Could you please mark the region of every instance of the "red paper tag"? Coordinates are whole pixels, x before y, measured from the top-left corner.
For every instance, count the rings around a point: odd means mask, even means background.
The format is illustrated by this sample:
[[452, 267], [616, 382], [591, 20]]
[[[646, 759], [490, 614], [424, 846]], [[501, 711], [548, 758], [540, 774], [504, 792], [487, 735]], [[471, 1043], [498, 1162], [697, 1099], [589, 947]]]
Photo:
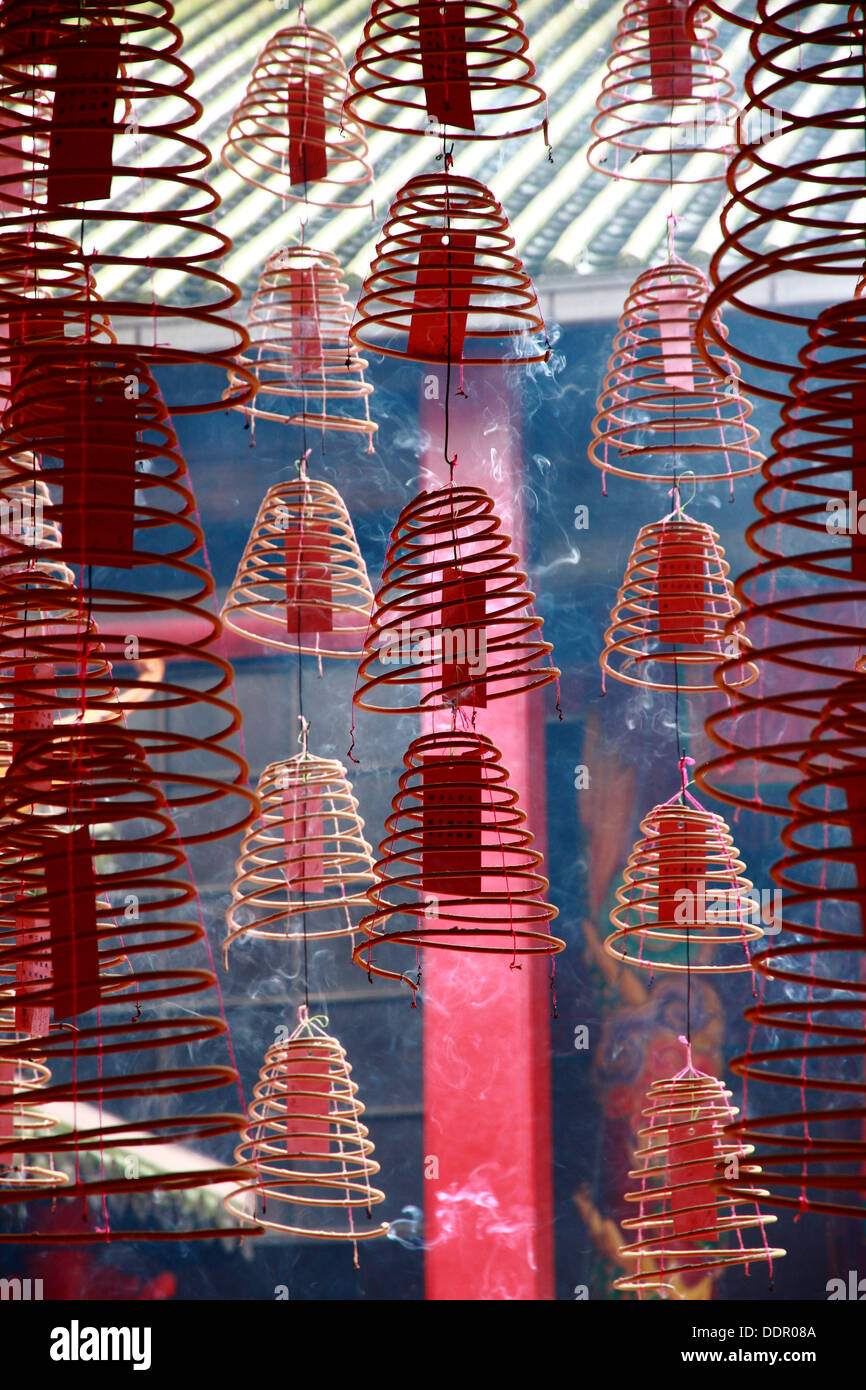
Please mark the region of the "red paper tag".
[[103, 382], [91, 390], [74, 393], [68, 403], [67, 430], [68, 439], [63, 474], [63, 544], [69, 556], [80, 564], [107, 564], [120, 568], [130, 568], [135, 548], [134, 522], [138, 420], [135, 400], [126, 397], [123, 379], [115, 382]]
[[333, 631], [332, 586], [330, 567], [331, 545], [329, 525], [310, 521], [304, 523], [303, 527], [287, 530], [285, 542], [286, 568], [287, 633], [322, 633]]
[[324, 360], [318, 313], [317, 283], [314, 271], [310, 268], [292, 269], [288, 272], [291, 303], [291, 369], [293, 377], [304, 376], [314, 373], [321, 376], [324, 366]]
[[[31, 987], [41, 988], [52, 977], [50, 955], [46, 949], [39, 957], [18, 961], [16, 965], [16, 982], [18, 999], [32, 992]], [[50, 1009], [47, 1004], [29, 1005], [23, 1002], [16, 1002], [15, 1015], [15, 1028], [34, 1037], [48, 1036], [50, 1027]], [[49, 941], [49, 920], [41, 919], [16, 919], [16, 943], [20, 948], [33, 947]]]
[[[708, 1116], [699, 1117], [688, 1124], [677, 1128], [675, 1141], [668, 1150], [669, 1180], [673, 1189], [671, 1193], [671, 1209], [674, 1237], [678, 1239], [714, 1242], [718, 1240], [718, 1209], [714, 1198], [715, 1154], [712, 1119]], [[688, 1167], [673, 1167], [686, 1163]], [[690, 1206], [698, 1209], [687, 1210]]]
[[[12, 1095], [15, 1088], [15, 1066], [13, 1062], [0, 1061], [0, 1098]], [[14, 1108], [0, 1105], [0, 1139], [14, 1139]]]
[[325, 893], [324, 866], [321, 854], [322, 838], [324, 833], [320, 799], [311, 800], [300, 787], [291, 786], [284, 789], [283, 795], [284, 817], [283, 821], [286, 850], [284, 869], [287, 884], [294, 895], [300, 897]]
[[705, 587], [705, 559], [702, 551], [696, 547], [694, 541], [677, 538], [673, 532], [664, 531], [659, 540], [657, 585], [658, 589], [658, 636], [660, 641], [675, 644], [703, 645], [705, 641], [706, 598]]
[[676, 389], [687, 392], [695, 392], [689, 319], [689, 293], [686, 286], [665, 286], [659, 293], [660, 304], [658, 321], [665, 383]]
[[[425, 757], [422, 766], [421, 828], [422, 832], [422, 890], [429, 893], [462, 896], [475, 896], [481, 892], [482, 859], [481, 833], [482, 821], [482, 768], [473, 754], [451, 758]], [[450, 877], [449, 872], [460, 871], [455, 877]]]
[[650, 0], [648, 11], [650, 56], [650, 72], [653, 97], [662, 100], [689, 98], [692, 94], [692, 46], [687, 34], [686, 21], [689, 0]]
[[[20, 750], [22, 745], [21, 733], [37, 730], [47, 730], [53, 728], [53, 711], [49, 708], [39, 708], [47, 703], [46, 695], [32, 694], [16, 689], [13, 698], [11, 733], [11, 750], [13, 759]], [[14, 668], [14, 681], [24, 681], [29, 678], [40, 680], [52, 677], [54, 673], [53, 665], [45, 663], [39, 664], [28, 662], [16, 664]]]
[[[285, 1126], [287, 1155], [291, 1157], [306, 1155], [313, 1157], [327, 1157], [330, 1151], [330, 1137], [331, 1131], [330, 1064], [319, 1049], [312, 1046], [303, 1049], [297, 1044], [292, 1044], [290, 1055], [292, 1062], [289, 1084], [292, 1088], [285, 1097]], [[299, 1093], [317, 1091], [315, 1095]]]
[[465, 6], [457, 0], [421, 0], [418, 6], [422, 72], [428, 117], [441, 124], [468, 130], [475, 130], [468, 66], [465, 17]]
[[54, 989], [53, 1012], [55, 1021], [80, 1016], [98, 1005], [100, 997], [96, 905], [96, 890], [93, 868], [93, 849], [88, 828], [82, 827], [58, 837], [59, 845], [46, 858], [46, 887], [51, 899], [49, 906], [52, 968]]
[[56, 59], [57, 83], [53, 109], [49, 149], [47, 189], [51, 203], [82, 203], [111, 197], [114, 111], [118, 93], [118, 74], [122, 33], [119, 26], [91, 25], [76, 32], [76, 38], [65, 46]]
[[[10, 311], [9, 318], [9, 376], [10, 386], [13, 390], [24, 367], [38, 352], [41, 346], [48, 348], [64, 338], [64, 320], [50, 300], [40, 301], [31, 301]], [[20, 416], [16, 416], [16, 425], [21, 426]]]
[[[706, 927], [705, 879], [706, 863], [702, 845], [687, 842], [688, 822], [684, 820], [673, 823], [666, 817], [661, 824], [666, 846], [658, 866], [658, 922], [700, 928]], [[682, 847], [672, 854], [669, 838], [672, 833], [682, 837]], [[698, 889], [703, 882], [704, 892]]]
[[470, 231], [429, 231], [422, 232], [416, 275], [407, 351], [409, 356], [429, 361], [456, 362], [462, 360], [474, 269], [475, 233]]
[[[443, 570], [442, 606], [441, 611], [442, 669], [442, 686], [447, 687], [458, 683], [463, 687], [458, 694], [449, 693], [448, 699], [458, 706], [486, 707], [486, 646], [481, 645], [486, 636], [485, 579], [483, 575], [471, 574], [452, 566]], [[448, 655], [462, 659], [448, 661]]]
[[289, 163], [290, 182], [294, 185], [314, 182], [326, 178], [328, 170], [325, 137], [324, 83], [322, 78], [308, 73], [305, 81], [290, 83], [288, 87]]

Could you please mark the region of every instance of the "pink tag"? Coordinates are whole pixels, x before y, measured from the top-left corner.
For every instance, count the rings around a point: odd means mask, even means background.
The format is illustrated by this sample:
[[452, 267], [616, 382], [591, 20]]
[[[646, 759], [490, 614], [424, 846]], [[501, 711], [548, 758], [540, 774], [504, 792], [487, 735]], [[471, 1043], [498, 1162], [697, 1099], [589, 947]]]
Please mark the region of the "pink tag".
[[[314, 1045], [304, 1049], [293, 1043], [289, 1053], [292, 1063], [289, 1075], [290, 1092], [285, 1096], [285, 1121], [286, 1149], [288, 1157], [327, 1157], [330, 1149], [330, 1063]], [[301, 1092], [322, 1092], [313, 1095]]]
[[686, 286], [666, 286], [660, 292], [659, 327], [663, 364], [664, 379], [669, 386], [685, 392], [695, 392], [690, 326], [688, 290]]
[[283, 822], [286, 847], [284, 870], [287, 883], [295, 896], [305, 896], [325, 893], [324, 867], [321, 851], [323, 829], [320, 798], [308, 799], [302, 788], [292, 786], [284, 789], [283, 804], [285, 813]]

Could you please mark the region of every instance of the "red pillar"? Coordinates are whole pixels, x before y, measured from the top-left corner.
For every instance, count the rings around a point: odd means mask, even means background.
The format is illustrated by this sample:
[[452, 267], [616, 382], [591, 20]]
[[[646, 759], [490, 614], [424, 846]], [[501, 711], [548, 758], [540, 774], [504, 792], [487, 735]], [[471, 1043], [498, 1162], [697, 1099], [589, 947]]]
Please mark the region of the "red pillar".
[[[423, 957], [424, 1103], [426, 1298], [434, 1300], [550, 1299], [554, 1298], [549, 1033], [551, 1006], [549, 958], [523, 958], [521, 969], [510, 969], [510, 956], [475, 957], [463, 953], [427, 950]], [[496, 368], [471, 372], [468, 400], [452, 398], [449, 449], [458, 453], [455, 480], [482, 486], [491, 494], [521, 562], [524, 552], [524, 506], [535, 504], [524, 484], [518, 417], [511, 414], [505, 377]], [[545, 709], [554, 702], [551, 686], [532, 695], [495, 700], [476, 714], [476, 727], [499, 747], [540, 852], [546, 853]], [[424, 457], [421, 486], [430, 490], [448, 479], [443, 455], [444, 401], [427, 399], [422, 389], [421, 423], [432, 442]], [[435, 375], [444, 397], [444, 372], [430, 372], [427, 382]]]

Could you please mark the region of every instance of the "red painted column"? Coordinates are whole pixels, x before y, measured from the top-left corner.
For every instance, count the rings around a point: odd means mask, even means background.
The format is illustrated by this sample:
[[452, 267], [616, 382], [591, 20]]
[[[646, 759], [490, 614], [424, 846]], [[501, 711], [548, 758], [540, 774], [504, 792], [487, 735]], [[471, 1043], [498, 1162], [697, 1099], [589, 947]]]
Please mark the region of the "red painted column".
[[[474, 957], [464, 953], [428, 950], [423, 955], [424, 1103], [425, 1202], [426, 1298], [433, 1300], [550, 1299], [554, 1298], [549, 1031], [551, 1011], [549, 958], [522, 958], [521, 968], [512, 970], [510, 956]], [[505, 375], [493, 368], [471, 372], [468, 400], [452, 399], [449, 448], [457, 453], [456, 480], [484, 487], [493, 497], [522, 564], [524, 507], [536, 505], [524, 482], [518, 418], [511, 416]], [[539, 850], [546, 853], [545, 710], [556, 698], [549, 687], [532, 695], [495, 700], [476, 714], [476, 727], [499, 747]], [[422, 389], [421, 424], [432, 443], [422, 459], [421, 486], [430, 490], [448, 480], [443, 454], [444, 400], [427, 400]], [[429, 373], [437, 379], [444, 398], [444, 372]], [[437, 727], [448, 727], [448, 720], [439, 715]], [[433, 717], [425, 717], [425, 730], [433, 727]]]

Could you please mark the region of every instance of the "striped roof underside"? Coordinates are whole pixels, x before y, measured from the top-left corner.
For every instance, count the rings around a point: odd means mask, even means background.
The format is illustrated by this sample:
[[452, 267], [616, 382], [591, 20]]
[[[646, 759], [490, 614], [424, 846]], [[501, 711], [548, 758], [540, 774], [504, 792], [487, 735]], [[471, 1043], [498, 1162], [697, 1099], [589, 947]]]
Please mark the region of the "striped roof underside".
[[[520, 254], [532, 276], [643, 265], [657, 259], [666, 241], [671, 192], [658, 185], [606, 178], [590, 169], [585, 155], [591, 141], [590, 125], [622, 6], [621, 0], [522, 0], [520, 10], [541, 84], [548, 93], [554, 163], [549, 163], [541, 132], [514, 140], [456, 143], [454, 171], [488, 183], [508, 215]], [[241, 100], [259, 52], [273, 32], [296, 22], [296, 10], [268, 0], [177, 0], [176, 17], [185, 37], [182, 56], [197, 75], [192, 90], [205, 109], [195, 134], [213, 153], [209, 179], [222, 200], [215, 220], [234, 243], [221, 268], [250, 299], [268, 253], [301, 240], [301, 208], [248, 185], [218, 160], [227, 127]], [[369, 187], [358, 191], [359, 204], [338, 211], [309, 207], [303, 240], [337, 255], [351, 284], [358, 285], [370, 263], [382, 221], [396, 192], [413, 174], [435, 170], [436, 140], [369, 130], [370, 155], [374, 170], [375, 222], [371, 216]], [[678, 253], [704, 264], [718, 243], [723, 187], [719, 182], [673, 189]], [[349, 0], [333, 5], [311, 0], [306, 21], [333, 34], [349, 67], [369, 12], [369, 0]], [[748, 60], [748, 31], [722, 24], [719, 38], [739, 101]], [[181, 273], [163, 270], [151, 286], [158, 300], [179, 302], [196, 291]], [[156, 229], [117, 225], [119, 252], [146, 255]], [[139, 288], [140, 271], [112, 266], [98, 285], [104, 297]], [[156, 230], [162, 249], [182, 255], [185, 249], [171, 228]], [[170, 156], [167, 141], [147, 150], [147, 163], [160, 163]], [[730, 9], [751, 9], [753, 0], [733, 0]], [[817, 148], [828, 141], [826, 132], [814, 132]]]

